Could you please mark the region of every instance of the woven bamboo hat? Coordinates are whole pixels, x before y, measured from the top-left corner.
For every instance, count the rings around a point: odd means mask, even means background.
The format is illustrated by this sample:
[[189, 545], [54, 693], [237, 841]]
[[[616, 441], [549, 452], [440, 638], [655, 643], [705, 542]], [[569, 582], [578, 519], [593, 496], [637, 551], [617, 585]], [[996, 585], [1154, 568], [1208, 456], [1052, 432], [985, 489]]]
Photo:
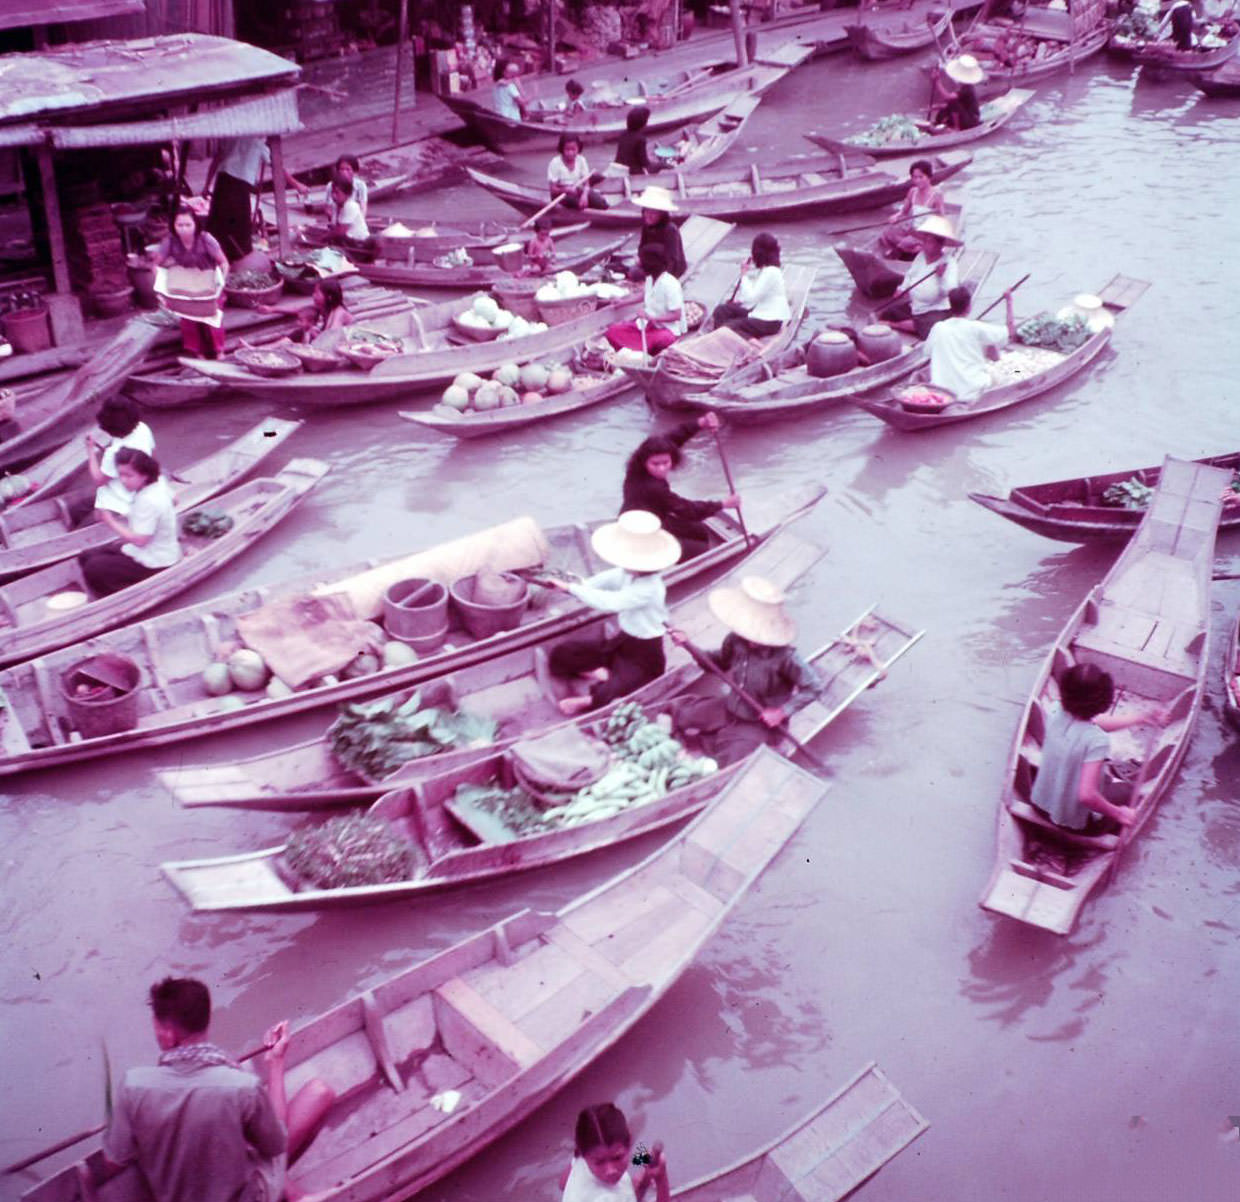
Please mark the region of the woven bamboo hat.
[[785, 594], [769, 580], [755, 576], [743, 577], [739, 588], [721, 587], [713, 589], [708, 596], [709, 607], [715, 616], [732, 631], [751, 642], [766, 646], [781, 647], [791, 645], [796, 638], [796, 625], [785, 609]]
[[640, 572], [656, 572], [668, 568], [678, 561], [681, 551], [679, 540], [663, 529], [658, 516], [643, 510], [630, 510], [621, 514], [617, 520], [595, 530], [591, 538], [592, 547], [601, 558], [608, 563], [626, 570]]
[[633, 204], [640, 208], [670, 213], [678, 211], [674, 198], [669, 190], [657, 185], [647, 185], [642, 192], [633, 198]]
[[915, 228], [915, 233], [931, 235], [950, 245], [959, 246], [963, 244], [961, 240], [955, 234], [950, 220], [938, 214], [932, 214], [918, 223]]
[[985, 72], [976, 57], [970, 54], [964, 54], [947, 61], [944, 68], [946, 74], [956, 82], [964, 84], [977, 84], [985, 78]]

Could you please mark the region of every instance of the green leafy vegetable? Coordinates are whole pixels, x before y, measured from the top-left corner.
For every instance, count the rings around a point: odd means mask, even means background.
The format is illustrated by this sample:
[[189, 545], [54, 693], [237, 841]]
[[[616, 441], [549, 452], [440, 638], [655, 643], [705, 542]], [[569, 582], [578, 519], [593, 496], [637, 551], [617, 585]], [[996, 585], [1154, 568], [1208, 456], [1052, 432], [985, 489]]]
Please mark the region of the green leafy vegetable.
[[1063, 318], [1044, 312], [1022, 322], [1016, 329], [1017, 340], [1026, 345], [1050, 349], [1066, 353], [1082, 345], [1091, 335], [1084, 318], [1076, 314]]
[[213, 539], [217, 539], [228, 533], [234, 527], [234, 520], [229, 514], [202, 510], [198, 510], [186, 515], [182, 520], [181, 527], [183, 534]]
[[1103, 493], [1101, 498], [1104, 505], [1129, 509], [1146, 509], [1154, 493], [1153, 489], [1136, 477], [1127, 480], [1110, 485]]
[[285, 864], [297, 877], [318, 888], [339, 888], [386, 883], [410, 879], [418, 869], [418, 858], [412, 846], [400, 840], [382, 820], [358, 813], [331, 819], [320, 825], [303, 828], [292, 835], [284, 853]]

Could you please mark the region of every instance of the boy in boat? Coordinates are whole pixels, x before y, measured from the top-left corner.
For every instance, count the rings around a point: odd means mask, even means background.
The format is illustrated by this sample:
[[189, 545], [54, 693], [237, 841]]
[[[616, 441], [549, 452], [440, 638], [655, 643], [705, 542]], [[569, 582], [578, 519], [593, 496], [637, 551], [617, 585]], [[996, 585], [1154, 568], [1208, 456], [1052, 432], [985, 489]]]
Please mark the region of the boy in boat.
[[[674, 707], [673, 721], [678, 730], [698, 737], [702, 750], [723, 765], [739, 761], [762, 745], [777, 742], [779, 729], [791, 713], [809, 703], [821, 688], [821, 681], [795, 650], [796, 625], [786, 612], [784, 592], [760, 576], [744, 577], [739, 588], [722, 587], [712, 590], [707, 601], [714, 616], [730, 630], [719, 650], [708, 656], [739, 688], [723, 685], [723, 693], [685, 699]], [[689, 642], [683, 631], [670, 631], [672, 642], [682, 646]], [[739, 695], [743, 690], [761, 709]]]
[[157, 1066], [133, 1068], [126, 1073], [103, 1144], [107, 1178], [135, 1163], [156, 1202], [274, 1202], [284, 1196], [285, 1168], [307, 1147], [334, 1101], [334, 1092], [318, 1079], [307, 1083], [289, 1102], [285, 1096], [283, 1072], [288, 1030], [283, 1022], [267, 1033], [268, 1087], [207, 1039], [212, 1002], [206, 985], [190, 978], [168, 978], [150, 987], [150, 1001], [155, 1035], [161, 1054]]
[[926, 340], [930, 361], [930, 380], [932, 385], [950, 392], [957, 400], [970, 401], [980, 396], [992, 384], [987, 360], [997, 359], [1001, 348], [1017, 338], [1011, 292], [1005, 292], [1006, 326], [972, 320], [968, 316], [971, 305], [971, 293], [967, 287], [960, 286], [952, 289], [948, 295], [950, 317], [934, 325]]

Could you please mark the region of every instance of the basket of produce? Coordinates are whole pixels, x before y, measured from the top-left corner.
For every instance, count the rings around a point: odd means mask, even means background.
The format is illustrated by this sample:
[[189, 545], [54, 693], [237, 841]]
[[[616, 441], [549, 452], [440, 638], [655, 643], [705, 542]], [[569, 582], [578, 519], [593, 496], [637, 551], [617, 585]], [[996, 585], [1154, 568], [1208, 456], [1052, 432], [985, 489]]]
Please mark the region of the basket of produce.
[[400, 837], [382, 818], [353, 814], [329, 819], [324, 823], [305, 827], [293, 833], [277, 864], [278, 873], [292, 889], [336, 889], [393, 883], [415, 877], [422, 866], [415, 844]]
[[294, 259], [289, 260], [276, 262], [274, 268], [284, 287], [291, 293], [299, 295], [311, 295], [322, 277], [319, 271], [307, 261]]
[[577, 296], [560, 297], [554, 300], [537, 300], [537, 305], [539, 318], [550, 326], [564, 323], [586, 315], [594, 311], [599, 302], [597, 296], [591, 293]]
[[244, 347], [234, 352], [234, 360], [254, 374], [267, 378], [278, 378], [293, 375], [302, 370], [302, 361], [285, 349]]
[[211, 318], [218, 312], [221, 289], [215, 270], [187, 268], [174, 265], [156, 270], [155, 293], [166, 308], [177, 315], [192, 319]]
[[398, 350], [385, 343], [365, 341], [359, 341], [341, 345], [340, 354], [357, 368], [364, 371], [370, 371], [380, 363], [398, 353]]
[[536, 279], [515, 277], [494, 282], [491, 289], [495, 297], [503, 308], [516, 315], [531, 321], [539, 320], [539, 312], [535, 294], [542, 282]]
[[911, 384], [896, 391], [895, 395], [904, 410], [911, 413], [936, 414], [958, 399], [947, 390], [924, 383]]
[[566, 804], [580, 790], [602, 779], [611, 765], [612, 755], [606, 743], [591, 737], [578, 727], [570, 725], [553, 729], [544, 735], [522, 740], [515, 744], [508, 755], [515, 782], [544, 808], [555, 808]]
[[304, 370], [311, 373], [326, 372], [343, 368], [347, 361], [339, 352], [309, 345], [293, 343], [281, 348], [299, 360]]
[[237, 272], [231, 272], [225, 281], [224, 294], [228, 303], [236, 307], [253, 308], [261, 304], [270, 304], [280, 297], [284, 284], [282, 278], [271, 270], [248, 270]]
[[504, 332], [502, 328], [488, 324], [474, 312], [468, 310], [460, 314], [454, 315], [452, 322], [454, 330], [463, 338], [477, 342], [484, 342], [496, 339]]

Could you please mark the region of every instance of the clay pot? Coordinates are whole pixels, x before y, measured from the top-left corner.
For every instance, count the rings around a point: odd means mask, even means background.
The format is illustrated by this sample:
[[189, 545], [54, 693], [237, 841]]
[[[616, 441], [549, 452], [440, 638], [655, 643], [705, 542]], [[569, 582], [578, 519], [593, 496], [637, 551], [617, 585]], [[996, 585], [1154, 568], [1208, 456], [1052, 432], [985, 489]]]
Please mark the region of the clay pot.
[[836, 330], [825, 330], [810, 343], [806, 356], [807, 373], [813, 378], [826, 378], [839, 375], [856, 367], [858, 362], [857, 349], [847, 334]]

